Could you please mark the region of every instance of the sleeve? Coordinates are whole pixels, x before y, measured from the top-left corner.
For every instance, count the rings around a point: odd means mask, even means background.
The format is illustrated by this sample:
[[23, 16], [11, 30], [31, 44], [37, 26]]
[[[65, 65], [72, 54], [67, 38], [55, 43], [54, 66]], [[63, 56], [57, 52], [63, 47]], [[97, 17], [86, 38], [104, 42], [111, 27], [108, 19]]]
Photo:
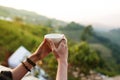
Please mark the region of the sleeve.
[[12, 73], [9, 71], [2, 71], [0, 74], [0, 80], [12, 80]]

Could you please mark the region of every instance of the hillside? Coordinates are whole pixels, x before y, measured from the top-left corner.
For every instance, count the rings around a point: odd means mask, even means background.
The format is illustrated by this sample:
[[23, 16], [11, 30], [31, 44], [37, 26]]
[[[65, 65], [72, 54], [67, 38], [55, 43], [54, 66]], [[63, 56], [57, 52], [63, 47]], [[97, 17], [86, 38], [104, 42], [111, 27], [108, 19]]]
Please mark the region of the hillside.
[[64, 22], [59, 20], [47, 18], [47, 17], [40, 15], [34, 12], [23, 10], [19, 10], [7, 7], [0, 6], [0, 19], [6, 19], [10, 20], [15, 18], [18, 17], [22, 19], [25, 23], [40, 24], [47, 26], [54, 27], [61, 26], [65, 26], [67, 23]]
[[[3, 33], [1, 34], [0, 35], [0, 51], [1, 49], [0, 56], [0, 61], [3, 60], [4, 60], [6, 54], [10, 53], [11, 54], [20, 46], [22, 45], [26, 47], [29, 51], [33, 52], [37, 47], [43, 39], [43, 36], [48, 33], [54, 32], [55, 31], [54, 28], [48, 28], [50, 27], [31, 25], [27, 24], [23, 24], [15, 22], [12, 22], [0, 20], [0, 33]], [[119, 74], [119, 70], [118, 66], [120, 66], [116, 63], [119, 59], [119, 56], [117, 52], [120, 50], [116, 50], [116, 52], [113, 51], [118, 48], [120, 47], [115, 48], [117, 47], [114, 44], [114, 48], [116, 49], [112, 49], [111, 46], [106, 45], [107, 43], [110, 44], [112, 43], [106, 40], [108, 39], [104, 39], [103, 37], [97, 37], [94, 34], [93, 38], [97, 41], [93, 43], [93, 41], [91, 42], [89, 42], [91, 48], [95, 50], [99, 56], [100, 60], [100, 63], [102, 60], [102, 63], [97, 66], [99, 67], [94, 69], [98, 71], [99, 72], [112, 76], [118, 74]], [[86, 30], [86, 27], [82, 25], [78, 24], [74, 22], [71, 22], [65, 27], [60, 28], [59, 30], [61, 33], [65, 33], [69, 41], [68, 44], [70, 49], [75, 50], [74, 46], [75, 45], [82, 44], [79, 42], [80, 38], [81, 37], [79, 37], [84, 30]], [[46, 64], [50, 64], [48, 66], [44, 66], [50, 69], [50, 72], [51, 76], [55, 76], [53, 74], [55, 74], [56, 66], [55, 66], [56, 64], [53, 56], [52, 58], [51, 55], [45, 59]], [[74, 50], [74, 55], [73, 52], [70, 52], [70, 55], [73, 57], [75, 57], [75, 53], [78, 51], [75, 52]], [[114, 54], [114, 52], [117, 55], [116, 57]], [[77, 58], [75, 58], [78, 62]], [[51, 73], [51, 71], [53, 71], [53, 73]], [[68, 32], [69, 34], [66, 33]], [[84, 51], [84, 46], [83, 49]], [[76, 66], [79, 67], [81, 66]], [[71, 42], [72, 40], [72, 44]], [[80, 48], [79, 50], [81, 50]], [[92, 58], [91, 56], [90, 58]], [[102, 68], [101, 66], [102, 64]], [[48, 70], [47, 68], [46, 70]], [[105, 40], [102, 40], [103, 39]], [[106, 41], [108, 42], [105, 42]], [[113, 47], [113, 44], [112, 45]], [[70, 62], [71, 64], [71, 61]], [[52, 69], [51, 68], [52, 66]]]
[[[87, 39], [85, 40], [91, 44], [99, 44], [101, 45], [101, 49], [99, 46], [97, 47], [96, 45], [96, 50], [98, 47], [99, 51], [101, 50], [101, 54], [102, 56], [107, 55], [111, 55], [111, 58], [113, 57], [113, 59], [116, 59], [118, 63], [120, 63], [119, 56], [120, 58], [120, 53], [119, 55], [120, 50], [119, 49], [120, 47], [118, 43], [120, 43], [119, 40], [120, 40], [119, 33], [120, 32], [118, 28], [118, 30], [114, 30], [107, 33], [103, 32], [103, 34], [101, 33], [100, 35], [99, 32], [95, 32], [92, 28], [93, 27], [88, 25], [88, 26], [81, 25], [77, 23], [73, 22], [70, 23], [66, 26], [59, 29], [60, 31], [61, 32], [65, 34], [68, 38], [69, 39], [73, 41], [74, 42], [78, 42], [82, 41], [82, 36], [83, 36]], [[108, 52], [107, 49], [104, 48], [108, 48]], [[105, 54], [102, 53], [107, 53]], [[109, 59], [110, 59], [110, 58], [106, 58]], [[103, 51], [105, 52], [102, 52]]]
[[98, 34], [111, 40], [112, 42], [117, 44], [120, 45], [120, 38], [119, 33], [120, 35], [120, 29], [112, 29], [114, 30], [110, 30], [109, 32], [99, 32]]
[[83, 30], [84, 30], [85, 26], [74, 22], [72, 22], [68, 24], [64, 27], [60, 27], [59, 30], [60, 32], [65, 34], [70, 40], [76, 41], [80, 41], [80, 37]]
[[[105, 65], [109, 66], [109, 70], [111, 70], [115, 71], [111, 68], [115, 67], [114, 68], [120, 65], [120, 61], [119, 57], [120, 59], [120, 53], [119, 55], [120, 51], [120, 48], [119, 50], [120, 46], [119, 45], [109, 39], [109, 38], [96, 33], [93, 29], [90, 28], [90, 29], [86, 27], [92, 27], [90, 26], [85, 26], [84, 26], [73, 22], [69, 23], [66, 27], [60, 28], [60, 31], [64, 33], [70, 40], [78, 42], [78, 43], [82, 41], [81, 39], [83, 38], [81, 36], [83, 35], [86, 39], [86, 40], [90, 45], [91, 43], [91, 48], [95, 49], [99, 54], [104, 61], [108, 63]], [[93, 34], [88, 33], [90, 32]], [[117, 34], [116, 36], [118, 36]], [[116, 37], [115, 39], [117, 39]]]
[[[0, 34], [1, 32], [0, 37], [0, 51], [1, 49], [0, 55], [5, 55], [5, 53], [13, 53], [18, 47], [22, 45], [25, 46], [28, 50], [32, 52], [40, 43], [42, 40], [44, 35], [52, 31], [52, 29], [41, 26], [36, 26], [28, 25], [18, 24], [14, 22], [12, 22], [4, 21], [0, 20]], [[4, 57], [2, 56], [0, 56], [0, 60], [3, 60]]]

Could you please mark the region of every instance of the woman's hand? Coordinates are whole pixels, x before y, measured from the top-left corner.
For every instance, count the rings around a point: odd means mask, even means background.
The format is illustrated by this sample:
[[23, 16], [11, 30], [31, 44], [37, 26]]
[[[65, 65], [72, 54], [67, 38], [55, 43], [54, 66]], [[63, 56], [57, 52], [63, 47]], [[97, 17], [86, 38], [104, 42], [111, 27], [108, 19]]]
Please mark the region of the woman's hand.
[[[42, 59], [46, 56], [51, 52], [51, 49], [49, 47], [49, 43], [46, 38], [45, 40], [44, 38], [44, 40], [37, 49], [34, 53], [35, 54], [30, 55], [29, 58], [32, 62], [36, 63], [38, 60]], [[13, 80], [21, 80], [21, 78], [29, 71], [27, 70], [26, 69], [26, 68], [21, 64], [18, 66], [13, 70], [12, 69]], [[31, 69], [33, 66], [29, 63], [26, 61], [24, 61], [24, 63], [28, 68], [29, 69]], [[18, 73], [19, 73], [19, 74], [18, 75]]]
[[51, 50], [49, 46], [49, 43], [47, 39], [44, 39], [44, 40], [37, 49], [34, 54], [39, 60], [44, 58], [46, 56], [51, 52]]
[[55, 46], [53, 41], [52, 43], [52, 40], [48, 40], [48, 41], [50, 44], [51, 49], [54, 54], [56, 57], [58, 61], [59, 62], [63, 61], [67, 61], [68, 57], [68, 51], [67, 40], [64, 36], [64, 39], [62, 39], [57, 49]]
[[67, 40], [65, 37], [60, 43], [58, 47], [56, 48], [53, 42], [51, 41], [53, 40], [49, 40], [50, 46], [52, 51], [56, 57], [58, 62], [58, 67], [57, 71], [56, 80], [67, 80], [67, 76], [68, 62], [67, 61], [68, 57], [68, 53]]

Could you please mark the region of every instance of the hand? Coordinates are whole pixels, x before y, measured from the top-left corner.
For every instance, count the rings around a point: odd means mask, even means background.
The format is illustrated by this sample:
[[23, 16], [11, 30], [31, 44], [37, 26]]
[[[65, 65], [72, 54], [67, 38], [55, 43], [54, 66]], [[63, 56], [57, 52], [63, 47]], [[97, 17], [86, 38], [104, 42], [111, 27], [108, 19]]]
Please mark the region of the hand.
[[48, 41], [50, 44], [51, 49], [54, 54], [56, 57], [58, 61], [59, 62], [63, 61], [67, 61], [68, 57], [68, 51], [67, 40], [64, 36], [64, 38], [60, 43], [58, 47], [59, 48], [56, 48], [53, 42], [51, 41], [53, 40], [48, 40]]
[[44, 58], [46, 56], [51, 52], [51, 50], [49, 46], [49, 43], [47, 39], [44, 39], [44, 40], [37, 49], [34, 54], [36, 55], [36, 56], [39, 60]]

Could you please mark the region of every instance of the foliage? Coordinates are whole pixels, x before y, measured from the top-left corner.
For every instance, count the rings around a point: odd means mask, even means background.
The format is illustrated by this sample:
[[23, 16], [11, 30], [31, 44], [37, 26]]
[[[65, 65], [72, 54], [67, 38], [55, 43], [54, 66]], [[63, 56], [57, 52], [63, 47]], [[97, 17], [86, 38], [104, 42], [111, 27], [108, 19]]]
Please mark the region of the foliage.
[[[89, 46], [88, 43], [84, 42], [82, 42], [78, 44], [74, 44], [74, 46], [71, 46], [70, 45], [73, 45], [71, 44], [73, 43], [69, 44], [69, 66], [68, 71], [69, 76], [71, 75], [71, 77], [69, 77], [68, 76], [69, 80], [71, 79], [72, 80], [72, 78], [75, 79], [74, 75], [73, 74], [74, 71], [77, 71], [79, 73], [78, 75], [80, 75], [80, 73], [83, 73], [88, 74], [91, 69], [95, 69], [98, 65], [100, 61], [98, 54], [97, 55], [96, 51], [92, 50]], [[55, 61], [55, 57], [51, 54], [46, 58], [45, 58], [44, 62], [46, 62], [44, 63], [48, 65], [47, 66], [45, 65], [44, 67], [47, 71], [53, 78], [54, 79], [55, 79], [57, 67], [57, 62]], [[77, 77], [80, 78], [80, 76]]]
[[97, 67], [100, 61], [99, 57], [95, 50], [91, 49], [88, 44], [89, 43], [84, 42], [80, 42], [82, 43], [77, 44], [74, 46], [70, 48], [69, 55], [70, 53], [69, 57], [69, 61], [73, 69], [79, 68], [78, 72], [80, 70], [79, 74], [80, 73], [83, 73], [88, 74], [90, 70], [97, 68], [96, 67], [96, 65]]
[[87, 25], [89, 26], [86, 26], [84, 30], [82, 31], [81, 36], [81, 40], [83, 41], [87, 41], [85, 40], [89, 39], [89, 37], [93, 35], [93, 29], [91, 25]]
[[[15, 22], [9, 22], [0, 20], [0, 34], [1, 32], [0, 37], [0, 50], [2, 50], [0, 53], [0, 54], [4, 54], [5, 56], [5, 53], [10, 52], [8, 53], [13, 53], [18, 47], [22, 45], [26, 47], [30, 52], [31, 50], [31, 52], [35, 50], [36, 48], [40, 43], [43, 39], [43, 36], [48, 33], [52, 31], [52, 29], [50, 28], [41, 26], [29, 25], [22, 24], [22, 25]], [[2, 60], [4, 57], [0, 56]]]
[[119, 29], [114, 29], [110, 31], [106, 32], [100, 32], [98, 33], [97, 31], [97, 35], [99, 35], [107, 38], [111, 40], [112, 42], [117, 44], [120, 45], [120, 40], [119, 42], [120, 38], [119, 36], [120, 32], [120, 29], [118, 28]]
[[[98, 46], [94, 47], [93, 47], [97, 52], [98, 55], [99, 53], [100, 63], [98, 65], [99, 69], [98, 67], [97, 71], [102, 73], [106, 75], [113, 76], [120, 73], [119, 66], [120, 58], [120, 54], [119, 56], [120, 51], [119, 50], [120, 46], [114, 43], [107, 38], [102, 36], [99, 36], [95, 31], [94, 33], [93, 29], [91, 25], [86, 26], [85, 28], [81, 28], [77, 27], [77, 29], [74, 24], [76, 23], [71, 23], [66, 27], [64, 29], [64, 27], [61, 29], [60, 30], [67, 35], [69, 39], [75, 42], [76, 40], [79, 43], [80, 40], [86, 41], [91, 44], [98, 44], [102, 45], [101, 48], [97, 47]], [[71, 46], [75, 45], [75, 43], [74, 43], [70, 46], [68, 47], [71, 48]], [[81, 39], [78, 39], [76, 38], [80, 38]], [[117, 33], [119, 32], [118, 30]], [[77, 51], [72, 51], [75, 52]], [[74, 49], [73, 47], [72, 49]], [[71, 24], [73, 25], [70, 25]], [[80, 34], [80, 37], [79, 36]], [[106, 49], [107, 48], [109, 49]], [[110, 57], [107, 57], [108, 56]], [[112, 72], [109, 72], [110, 71]]]
[[114, 43], [113, 43], [108, 39], [104, 37], [96, 35], [95, 33], [94, 36], [99, 42], [100, 43], [111, 49], [111, 50], [113, 54], [112, 55], [115, 59], [116, 57], [116, 61], [119, 65], [120, 63], [120, 58], [119, 60], [120, 56], [119, 54], [120, 52], [120, 48], [119, 50], [120, 46]]
[[84, 28], [84, 26], [74, 22], [72, 22], [68, 24], [67, 23], [66, 27], [59, 28], [62, 30], [69, 30], [69, 31], [82, 29]]
[[55, 80], [57, 71], [57, 60], [56, 62], [54, 55], [53, 57], [53, 53], [50, 53], [43, 61], [43, 65], [42, 66], [46, 71], [52, 79], [53, 80]]
[[14, 17], [13, 21], [17, 23], [22, 23], [23, 21], [23, 19], [19, 17]]
[[80, 41], [80, 34], [81, 34], [83, 29], [84, 29], [85, 26], [82, 25], [74, 22], [72, 22], [68, 24], [64, 27], [61, 27], [59, 28], [60, 32], [64, 33], [69, 39], [75, 41], [73, 42], [77, 41]]

